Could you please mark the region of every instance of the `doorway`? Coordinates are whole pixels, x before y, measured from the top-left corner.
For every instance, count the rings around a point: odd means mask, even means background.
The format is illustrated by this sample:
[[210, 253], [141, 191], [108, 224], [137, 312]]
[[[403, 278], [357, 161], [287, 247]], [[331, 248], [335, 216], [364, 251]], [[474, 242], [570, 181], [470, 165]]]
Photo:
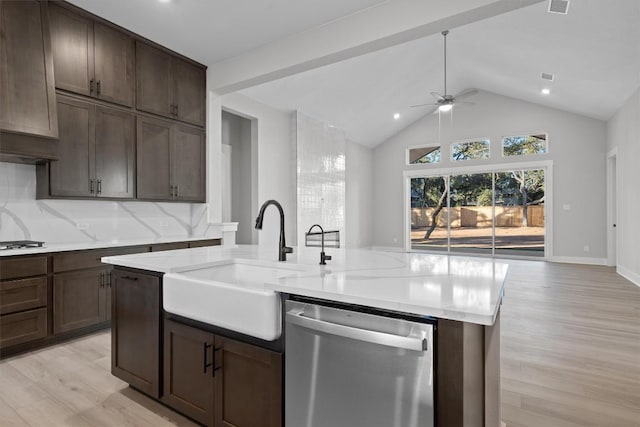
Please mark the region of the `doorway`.
[[617, 177], [617, 149], [612, 149], [607, 155], [607, 266], [617, 266]]
[[224, 110], [222, 110], [222, 189], [223, 209], [222, 216], [223, 222], [237, 222], [236, 243], [241, 244], [257, 244], [257, 234], [253, 226], [253, 216], [256, 211], [256, 200], [257, 194], [255, 182], [257, 178], [257, 173], [254, 166], [255, 162], [255, 142], [253, 136], [253, 126], [252, 119]]

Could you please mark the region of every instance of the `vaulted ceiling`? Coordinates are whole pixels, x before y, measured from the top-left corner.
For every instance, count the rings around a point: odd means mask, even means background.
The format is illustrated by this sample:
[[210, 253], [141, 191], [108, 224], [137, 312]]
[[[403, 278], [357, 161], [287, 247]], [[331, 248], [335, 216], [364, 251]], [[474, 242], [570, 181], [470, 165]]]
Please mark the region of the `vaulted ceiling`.
[[[544, 2], [451, 30], [448, 40], [448, 92], [453, 95], [467, 88], [476, 88], [603, 120], [608, 119], [640, 85], [640, 3], [636, 0], [582, 0], [571, 2], [567, 16], [547, 13], [548, 2]], [[344, 130], [349, 138], [364, 145], [375, 146], [432, 110], [426, 109], [410, 109], [411, 105], [434, 101], [429, 92], [443, 92], [442, 36], [436, 35], [246, 89], [242, 93], [257, 100], [284, 110], [300, 110]], [[540, 76], [542, 72], [555, 74], [554, 82], [543, 81]], [[545, 86], [552, 92], [545, 96], [540, 93]], [[394, 113], [400, 113], [400, 119], [393, 120]]]

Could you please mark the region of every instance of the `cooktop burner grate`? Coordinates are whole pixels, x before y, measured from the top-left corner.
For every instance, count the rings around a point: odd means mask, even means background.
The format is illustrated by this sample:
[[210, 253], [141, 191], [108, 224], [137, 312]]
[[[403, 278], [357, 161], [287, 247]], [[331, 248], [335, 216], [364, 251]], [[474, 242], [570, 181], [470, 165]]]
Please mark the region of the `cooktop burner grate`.
[[45, 242], [26, 240], [20, 241], [6, 241], [0, 242], [0, 249], [5, 249], [3, 250], [9, 249], [28, 248], [32, 248], [43, 247], [44, 243]]

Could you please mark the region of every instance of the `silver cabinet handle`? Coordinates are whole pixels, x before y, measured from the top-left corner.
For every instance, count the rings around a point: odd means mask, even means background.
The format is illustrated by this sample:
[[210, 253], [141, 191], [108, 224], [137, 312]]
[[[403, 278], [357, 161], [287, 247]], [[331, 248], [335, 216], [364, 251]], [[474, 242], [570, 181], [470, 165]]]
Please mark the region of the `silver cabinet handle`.
[[286, 322], [292, 324], [308, 329], [357, 340], [375, 344], [417, 351], [427, 351], [427, 338], [402, 336], [390, 334], [342, 325], [323, 321], [304, 316], [303, 313], [295, 311], [286, 313]]

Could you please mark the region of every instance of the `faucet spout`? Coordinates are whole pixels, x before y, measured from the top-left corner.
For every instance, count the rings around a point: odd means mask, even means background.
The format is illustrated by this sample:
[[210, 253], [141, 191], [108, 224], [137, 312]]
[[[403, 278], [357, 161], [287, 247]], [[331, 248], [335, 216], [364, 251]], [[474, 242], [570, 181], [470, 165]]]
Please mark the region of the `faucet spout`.
[[284, 211], [280, 203], [275, 200], [268, 200], [261, 206], [257, 219], [256, 217], [255, 229], [261, 230], [263, 226], [264, 216], [265, 210], [269, 205], [273, 205], [279, 210], [280, 218], [280, 227], [279, 250], [279, 261], [286, 261], [286, 254], [293, 253], [293, 249], [286, 246], [285, 237], [285, 233], [284, 229], [285, 225]]
[[324, 247], [325, 242], [324, 239], [324, 235], [325, 233], [323, 228], [319, 224], [315, 224], [310, 227], [310, 228], [307, 233], [307, 235], [311, 233], [312, 230], [316, 227], [320, 228], [321, 236], [321, 242], [320, 265], [326, 265], [326, 261], [332, 259], [332, 257], [328, 255], [325, 254]]

